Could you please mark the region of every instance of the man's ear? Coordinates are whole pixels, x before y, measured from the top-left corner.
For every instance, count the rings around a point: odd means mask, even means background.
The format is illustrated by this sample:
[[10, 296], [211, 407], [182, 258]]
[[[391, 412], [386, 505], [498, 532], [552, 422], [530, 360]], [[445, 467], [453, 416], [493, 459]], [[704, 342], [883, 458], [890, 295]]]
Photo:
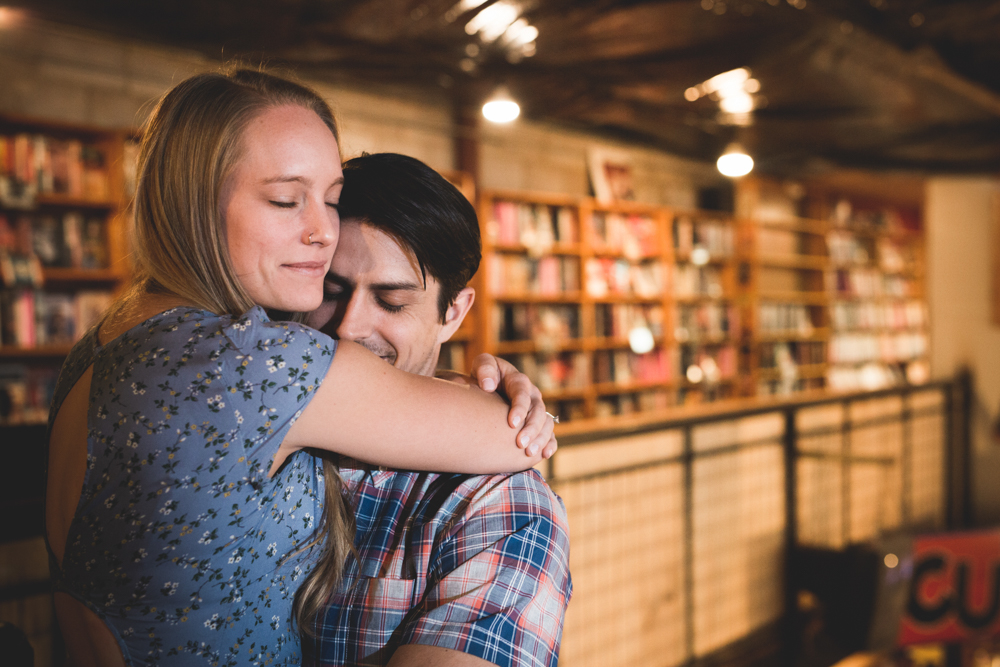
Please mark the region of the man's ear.
[[438, 343], [443, 343], [450, 339], [453, 334], [457, 331], [474, 303], [475, 295], [475, 290], [471, 287], [466, 287], [461, 290], [446, 311], [444, 319], [444, 323], [439, 333], [438, 339]]

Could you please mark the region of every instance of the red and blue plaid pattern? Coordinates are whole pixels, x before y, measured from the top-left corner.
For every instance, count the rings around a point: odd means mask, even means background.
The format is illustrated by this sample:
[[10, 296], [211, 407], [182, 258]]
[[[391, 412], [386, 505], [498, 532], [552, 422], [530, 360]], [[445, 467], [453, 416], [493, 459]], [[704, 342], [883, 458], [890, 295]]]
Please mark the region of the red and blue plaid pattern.
[[536, 471], [505, 475], [477, 476], [367, 470], [349, 466], [346, 459], [340, 469], [356, 513], [358, 558], [349, 558], [342, 587], [317, 622], [315, 643], [306, 637], [304, 649], [320, 665], [385, 665], [399, 646], [409, 644], [431, 645], [461, 651], [501, 666], [556, 666], [565, 610], [572, 590], [568, 567], [569, 545], [565, 508]]

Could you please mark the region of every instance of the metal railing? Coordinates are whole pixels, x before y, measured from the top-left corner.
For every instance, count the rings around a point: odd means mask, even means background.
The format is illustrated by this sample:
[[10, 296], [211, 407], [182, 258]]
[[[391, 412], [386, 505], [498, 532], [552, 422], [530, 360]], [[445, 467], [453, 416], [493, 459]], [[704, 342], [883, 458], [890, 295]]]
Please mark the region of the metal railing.
[[839, 547], [872, 539], [886, 532], [959, 527], [967, 516], [966, 471], [969, 381], [961, 377], [918, 387], [903, 387], [864, 393], [803, 398], [782, 403], [744, 405], [693, 415], [664, 415], [624, 429], [597, 427], [560, 436], [560, 450], [548, 465], [547, 479], [566, 504], [571, 530], [571, 567], [575, 590], [566, 619], [560, 663], [565, 667], [629, 665], [749, 664], [775, 656], [782, 648], [784, 623], [794, 601], [786, 583], [786, 561], [796, 545]]

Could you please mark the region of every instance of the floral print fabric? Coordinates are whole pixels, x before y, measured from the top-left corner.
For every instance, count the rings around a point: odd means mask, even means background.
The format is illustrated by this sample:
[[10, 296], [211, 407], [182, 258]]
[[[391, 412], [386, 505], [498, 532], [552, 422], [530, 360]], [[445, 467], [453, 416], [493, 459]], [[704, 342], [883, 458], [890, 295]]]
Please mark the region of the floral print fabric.
[[120, 644], [128, 665], [299, 665], [301, 660], [300, 642], [291, 622], [292, 597], [311, 564], [310, 553], [296, 551], [311, 540], [322, 509], [322, 472], [314, 457], [300, 450], [269, 480], [272, 459], [289, 428], [312, 398], [333, 360], [335, 341], [300, 324], [270, 322], [259, 306], [238, 319], [191, 308], [174, 309], [153, 317], [102, 347], [93, 331], [75, 347], [61, 374], [52, 414], [84, 371], [93, 363], [88, 422], [87, 472], [79, 504], [71, 525], [62, 566], [52, 568], [56, 588], [73, 595], [102, 617]]

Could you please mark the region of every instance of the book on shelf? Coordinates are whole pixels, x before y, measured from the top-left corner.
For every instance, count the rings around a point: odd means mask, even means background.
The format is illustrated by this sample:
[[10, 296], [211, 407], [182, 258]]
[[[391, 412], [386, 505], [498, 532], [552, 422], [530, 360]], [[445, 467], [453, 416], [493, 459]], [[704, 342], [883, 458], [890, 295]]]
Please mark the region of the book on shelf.
[[642, 298], [651, 298], [662, 296], [665, 291], [665, 271], [662, 263], [657, 261], [645, 262], [637, 264], [623, 259], [601, 258], [588, 258], [584, 266], [586, 292], [592, 297], [599, 298], [610, 296], [634, 296]]
[[829, 257], [833, 263], [839, 266], [858, 265], [868, 265], [872, 258], [870, 244], [864, 239], [860, 238], [854, 234], [843, 230], [832, 230], [827, 235], [827, 245]]
[[654, 339], [662, 338], [664, 334], [665, 313], [662, 306], [654, 304], [596, 304], [595, 309], [595, 336], [607, 338], [626, 339], [634, 329], [640, 328], [649, 330]]
[[785, 334], [807, 336], [814, 332], [814, 327], [808, 306], [801, 304], [777, 303], [768, 302], [759, 304], [757, 321], [759, 333], [770, 335]]
[[15, 207], [31, 206], [38, 195], [63, 195], [74, 198], [97, 200], [106, 200], [109, 196], [108, 174], [103, 153], [97, 146], [75, 139], [63, 140], [41, 134], [18, 133], [11, 135], [0, 135], [0, 205]]
[[888, 330], [918, 329], [926, 326], [926, 309], [922, 301], [915, 300], [887, 302], [863, 301], [836, 302], [831, 305], [831, 321], [834, 331], [873, 330]]
[[112, 292], [84, 290], [70, 294], [52, 293], [26, 288], [0, 289], [0, 345], [24, 348], [31, 348], [40, 346], [72, 344], [100, 321], [112, 301]]
[[[6, 248], [9, 252], [33, 256], [45, 267], [99, 269], [108, 267], [106, 226], [102, 218], [95, 216], [85, 216], [81, 211], [69, 211], [60, 215], [41, 213], [25, 213], [14, 216], [0, 215], [0, 252]], [[11, 243], [3, 241], [9, 237], [8, 230], [15, 240]]]
[[824, 364], [827, 360], [827, 355], [825, 343], [821, 341], [784, 341], [761, 345], [759, 350], [758, 365], [760, 369], [773, 369], [780, 368], [784, 359], [798, 366], [811, 366]]
[[555, 244], [573, 245], [579, 241], [577, 220], [574, 212], [570, 207], [523, 203], [500, 200], [493, 204], [493, 218], [488, 227], [491, 242], [501, 245], [510, 246], [521, 245], [540, 254]]
[[560, 391], [585, 388], [589, 381], [587, 355], [579, 352], [565, 352], [556, 354], [532, 354], [502, 355], [519, 370], [527, 375], [542, 392], [553, 393]]
[[690, 382], [713, 384], [725, 379], [729, 379], [735, 376], [737, 371], [737, 356], [735, 347], [731, 345], [726, 345], [721, 347], [705, 348], [700, 348], [692, 346], [682, 346], [679, 355], [679, 365], [685, 376]]
[[489, 289], [496, 296], [521, 295], [557, 296], [569, 292], [579, 291], [579, 258], [571, 256], [545, 256], [537, 259], [519, 254], [496, 253], [489, 256]]
[[458, 341], [448, 341], [442, 344], [436, 368], [439, 370], [449, 370], [465, 374], [467, 371], [465, 361], [465, 357], [466, 347], [465, 343]]
[[857, 364], [869, 362], [900, 362], [913, 360], [926, 356], [928, 349], [928, 336], [921, 332], [877, 333], [840, 333], [831, 337], [829, 348], [829, 360], [831, 364]]
[[534, 341], [542, 347], [548, 348], [555, 347], [567, 340], [579, 338], [580, 326], [579, 305], [569, 305], [525, 304], [521, 303], [508, 304], [494, 304], [493, 329], [493, 338], [499, 342], [518, 341]]
[[632, 261], [656, 256], [660, 252], [657, 222], [648, 216], [640, 215], [630, 215], [600, 211], [593, 211], [591, 218], [591, 228], [594, 248], [600, 252], [621, 254]]
[[674, 368], [677, 362], [676, 350], [668, 350], [660, 348], [644, 354], [637, 354], [629, 350], [601, 350], [594, 353], [593, 376], [595, 383], [603, 383], [628, 384], [637, 382], [644, 383], [669, 383], [675, 376]]
[[680, 259], [689, 259], [696, 248], [706, 251], [710, 259], [725, 258], [731, 257], [734, 252], [734, 233], [733, 226], [723, 219], [697, 219], [687, 215], [679, 215], [674, 218], [672, 232], [675, 254]]
[[52, 367], [36, 367], [19, 364], [0, 364], [0, 426], [31, 424], [43, 424], [47, 421], [49, 409], [54, 391], [59, 369]]
[[741, 323], [739, 310], [736, 306], [726, 303], [711, 302], [702, 304], [678, 305], [675, 329], [675, 338], [679, 343], [692, 342], [698, 342], [708, 339], [737, 339], [741, 334]]
[[677, 404], [676, 392], [665, 389], [652, 389], [647, 390], [602, 396], [597, 399], [595, 407], [595, 416], [602, 418], [663, 410]]
[[673, 291], [675, 296], [683, 298], [701, 297], [720, 298], [724, 295], [724, 291], [721, 271], [717, 267], [707, 266], [697, 266], [690, 264], [678, 264], [673, 266]]

